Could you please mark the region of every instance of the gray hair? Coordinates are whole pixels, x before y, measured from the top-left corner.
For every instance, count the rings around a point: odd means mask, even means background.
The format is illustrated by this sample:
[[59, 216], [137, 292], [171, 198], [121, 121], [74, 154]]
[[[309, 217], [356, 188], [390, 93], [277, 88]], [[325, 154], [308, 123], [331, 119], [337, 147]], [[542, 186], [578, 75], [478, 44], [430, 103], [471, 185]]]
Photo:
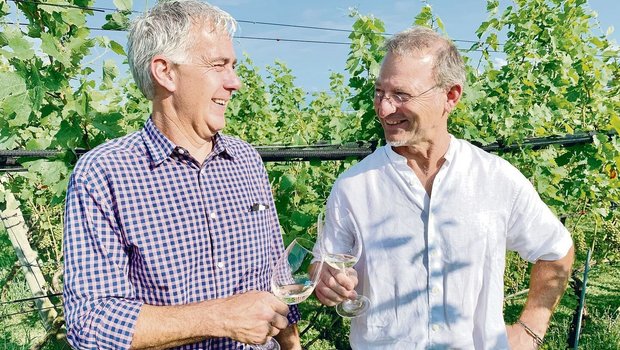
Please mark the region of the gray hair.
[[152, 100], [154, 96], [154, 89], [150, 66], [152, 58], [156, 55], [164, 55], [175, 63], [184, 63], [188, 60], [187, 53], [192, 46], [195, 40], [193, 33], [193, 26], [208, 26], [215, 33], [227, 34], [231, 39], [237, 28], [237, 23], [231, 15], [215, 6], [198, 0], [162, 0], [152, 8], [134, 20], [130, 26], [127, 45], [128, 63], [136, 84], [147, 99]]
[[424, 27], [416, 26], [396, 34], [387, 40], [384, 46], [385, 52], [393, 54], [397, 56], [405, 56], [415, 51], [423, 51], [427, 49], [435, 49], [431, 52], [435, 55], [435, 60], [432, 73], [438, 86], [444, 88], [448, 88], [457, 84], [464, 86], [466, 78], [465, 64], [455, 44], [449, 39], [428, 28]]

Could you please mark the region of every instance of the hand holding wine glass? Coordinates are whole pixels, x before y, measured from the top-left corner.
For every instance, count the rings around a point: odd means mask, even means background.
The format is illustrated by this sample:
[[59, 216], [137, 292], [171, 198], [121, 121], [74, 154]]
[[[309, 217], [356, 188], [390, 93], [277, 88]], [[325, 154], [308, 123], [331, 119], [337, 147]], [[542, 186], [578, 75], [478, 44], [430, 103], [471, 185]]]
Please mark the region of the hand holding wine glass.
[[[353, 217], [349, 212], [345, 210], [343, 215], [337, 211], [330, 212], [324, 221], [322, 214], [319, 214], [317, 225], [320, 245], [320, 249], [324, 262], [333, 268], [338, 270], [346, 275], [348, 269], [353, 267], [360, 258], [362, 251], [362, 243], [361, 234]], [[358, 316], [366, 312], [370, 304], [369, 298], [359, 294], [352, 298], [344, 301], [336, 305], [336, 310], [339, 315], [350, 318]]]

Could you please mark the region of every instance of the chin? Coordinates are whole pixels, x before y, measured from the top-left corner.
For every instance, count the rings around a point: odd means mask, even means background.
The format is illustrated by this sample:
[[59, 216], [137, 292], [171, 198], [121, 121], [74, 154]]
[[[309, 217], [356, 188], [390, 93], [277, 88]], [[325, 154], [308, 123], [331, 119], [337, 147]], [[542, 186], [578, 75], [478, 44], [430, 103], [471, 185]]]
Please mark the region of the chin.
[[409, 145], [412, 141], [410, 137], [405, 137], [409, 135], [401, 134], [397, 135], [391, 134], [393, 135], [385, 135], [386, 143], [391, 146], [394, 147], [400, 147]]
[[396, 147], [400, 147], [408, 145], [408, 142], [404, 140], [387, 140], [386, 142], [389, 146]]

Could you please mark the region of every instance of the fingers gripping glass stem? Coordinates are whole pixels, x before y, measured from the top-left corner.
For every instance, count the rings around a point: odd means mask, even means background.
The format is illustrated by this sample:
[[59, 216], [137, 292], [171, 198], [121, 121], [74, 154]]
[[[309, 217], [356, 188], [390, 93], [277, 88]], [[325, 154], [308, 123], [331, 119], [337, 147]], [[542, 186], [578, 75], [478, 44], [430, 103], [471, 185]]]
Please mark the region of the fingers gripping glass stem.
[[[355, 265], [361, 256], [362, 250], [362, 242], [361, 233], [352, 215], [347, 210], [343, 215], [336, 217], [336, 214], [340, 215], [339, 210], [331, 210], [324, 219], [322, 214], [319, 214], [317, 228], [320, 242], [321, 252], [325, 263], [348, 276], [347, 270]], [[351, 318], [364, 314], [370, 306], [370, 302], [367, 297], [358, 294], [355, 298], [344, 301], [335, 306], [337, 313], [343, 317]]]

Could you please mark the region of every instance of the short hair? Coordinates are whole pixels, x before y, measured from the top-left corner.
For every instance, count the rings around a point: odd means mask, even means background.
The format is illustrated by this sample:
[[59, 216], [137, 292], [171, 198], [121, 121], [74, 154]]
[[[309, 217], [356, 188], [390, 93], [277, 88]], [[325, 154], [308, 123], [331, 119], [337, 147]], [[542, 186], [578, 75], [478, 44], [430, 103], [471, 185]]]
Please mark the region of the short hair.
[[152, 58], [156, 55], [164, 55], [175, 63], [183, 63], [188, 60], [187, 53], [196, 39], [192, 29], [196, 26], [207, 27], [215, 33], [227, 34], [231, 39], [237, 28], [237, 23], [231, 15], [215, 6], [198, 0], [162, 0], [149, 10], [134, 20], [130, 26], [127, 45], [128, 62], [131, 72], [138, 87], [147, 99], [152, 100], [154, 96], [154, 88], [150, 65]]
[[422, 51], [427, 49], [436, 48], [431, 52], [434, 54], [435, 60], [432, 73], [437, 85], [443, 88], [448, 88], [457, 84], [463, 86], [465, 82], [466, 78], [465, 64], [455, 44], [449, 39], [426, 27], [416, 26], [403, 31], [396, 34], [387, 40], [384, 45], [385, 53], [391, 53], [397, 56], [405, 56], [416, 51]]

